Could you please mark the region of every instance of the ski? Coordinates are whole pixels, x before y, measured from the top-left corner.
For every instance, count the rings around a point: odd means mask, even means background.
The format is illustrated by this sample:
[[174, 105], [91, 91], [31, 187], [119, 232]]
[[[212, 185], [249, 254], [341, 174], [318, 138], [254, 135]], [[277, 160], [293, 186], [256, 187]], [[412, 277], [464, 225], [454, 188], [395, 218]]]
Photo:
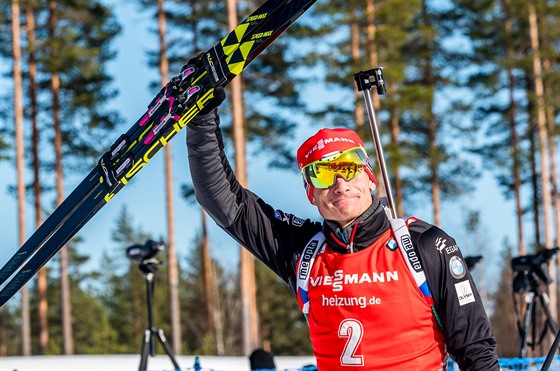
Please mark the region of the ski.
[[[98, 179], [102, 176], [95, 167], [90, 173], [52, 214], [0, 270], [0, 286], [4, 284], [7, 278], [11, 275], [69, 218], [87, 195], [100, 185]], [[223, 48], [222, 59], [232, 56], [242, 43], [249, 41], [254, 33], [259, 32], [273, 15], [289, 1], [270, 1], [265, 3], [242, 22], [227, 36], [217, 45]], [[131, 148], [138, 149], [135, 145], [145, 130], [151, 128], [151, 124], [146, 121], [157, 114], [156, 110], [163, 104], [167, 87], [163, 87], [152, 101], [148, 107], [148, 109], [132, 127], [116, 141], [108, 152], [113, 160], [123, 162], [127, 161], [118, 156], [120, 151], [129, 143], [129, 154]]]
[[126, 133], [121, 135], [99, 161], [97, 165], [88, 175], [45, 221], [0, 270], [0, 308], [12, 297], [104, 206], [185, 126], [212, 100], [215, 86], [225, 86], [308, 9], [314, 4], [317, 0], [267, 0], [216, 45], [192, 59], [183, 67], [180, 74], [171, 79], [149, 104], [147, 110]]

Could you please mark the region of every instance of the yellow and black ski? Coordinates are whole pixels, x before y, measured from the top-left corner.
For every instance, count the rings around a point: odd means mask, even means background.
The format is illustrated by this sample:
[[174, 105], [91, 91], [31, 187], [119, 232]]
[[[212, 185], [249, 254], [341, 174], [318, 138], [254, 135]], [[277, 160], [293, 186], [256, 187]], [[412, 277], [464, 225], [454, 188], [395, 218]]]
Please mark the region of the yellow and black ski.
[[311, 6], [317, 0], [267, 0], [216, 45], [190, 60], [182, 69], [158, 94], [149, 105], [147, 110], [127, 132], [121, 135], [111, 147], [100, 159], [97, 165], [21, 247], [0, 270], [0, 307], [12, 297], [105, 205], [145, 166], [147, 162], [204, 108], [212, 98], [215, 86], [225, 86]]

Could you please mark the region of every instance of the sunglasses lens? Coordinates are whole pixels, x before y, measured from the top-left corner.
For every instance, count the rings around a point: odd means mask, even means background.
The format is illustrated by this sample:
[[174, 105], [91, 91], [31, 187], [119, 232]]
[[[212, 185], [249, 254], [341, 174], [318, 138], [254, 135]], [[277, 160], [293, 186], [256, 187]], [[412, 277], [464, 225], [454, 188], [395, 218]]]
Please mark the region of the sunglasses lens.
[[329, 160], [323, 160], [310, 164], [302, 169], [303, 175], [307, 182], [316, 188], [324, 189], [332, 186], [335, 184], [337, 176], [341, 176], [348, 181], [352, 179], [363, 170], [363, 166], [367, 163], [367, 157], [362, 149], [358, 148], [356, 149], [348, 150]]

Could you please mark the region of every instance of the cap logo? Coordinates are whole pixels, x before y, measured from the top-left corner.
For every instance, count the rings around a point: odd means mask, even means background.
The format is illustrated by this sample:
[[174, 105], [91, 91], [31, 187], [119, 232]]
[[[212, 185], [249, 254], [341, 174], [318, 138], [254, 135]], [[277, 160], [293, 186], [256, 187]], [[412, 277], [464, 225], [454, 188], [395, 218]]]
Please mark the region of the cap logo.
[[317, 150], [320, 150], [324, 148], [328, 144], [336, 142], [345, 142], [355, 144], [354, 140], [342, 137], [333, 137], [335, 138], [320, 139], [315, 146], [313, 146], [305, 155], [306, 160], [311, 154]]

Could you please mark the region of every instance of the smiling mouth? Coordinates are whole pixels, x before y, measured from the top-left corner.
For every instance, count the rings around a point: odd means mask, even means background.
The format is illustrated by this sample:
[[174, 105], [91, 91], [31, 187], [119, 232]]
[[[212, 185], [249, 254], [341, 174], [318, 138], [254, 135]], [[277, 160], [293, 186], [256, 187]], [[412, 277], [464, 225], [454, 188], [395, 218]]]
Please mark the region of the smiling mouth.
[[355, 198], [357, 197], [346, 197], [338, 199], [334, 201], [333, 200], [333, 204], [338, 204], [336, 203], [347, 201]]

